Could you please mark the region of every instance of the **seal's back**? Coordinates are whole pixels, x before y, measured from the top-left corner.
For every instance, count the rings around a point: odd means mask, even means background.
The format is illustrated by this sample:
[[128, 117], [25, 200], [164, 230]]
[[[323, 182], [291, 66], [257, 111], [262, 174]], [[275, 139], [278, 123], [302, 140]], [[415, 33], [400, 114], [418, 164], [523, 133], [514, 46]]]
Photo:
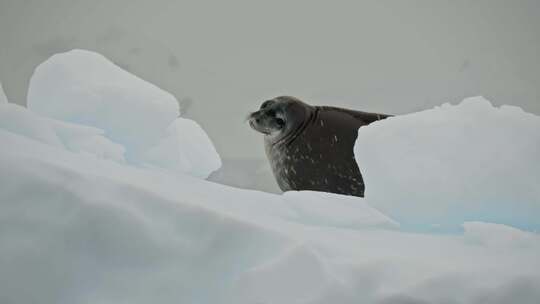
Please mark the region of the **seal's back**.
[[303, 129], [284, 141], [271, 145], [267, 145], [267, 153], [278, 184], [283, 191], [296, 190], [306, 190], [321, 191], [363, 197], [365, 186], [359, 169], [354, 158], [353, 149], [357, 136], [358, 128], [369, 124], [375, 121], [389, 117], [389, 115], [356, 111], [341, 108], [323, 106], [315, 107]]

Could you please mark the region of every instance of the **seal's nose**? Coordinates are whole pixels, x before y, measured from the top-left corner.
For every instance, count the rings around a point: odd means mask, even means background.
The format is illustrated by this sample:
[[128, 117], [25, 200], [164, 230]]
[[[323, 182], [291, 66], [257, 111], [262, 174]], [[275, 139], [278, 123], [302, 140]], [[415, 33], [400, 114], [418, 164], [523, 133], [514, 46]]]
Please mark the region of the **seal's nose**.
[[253, 121], [255, 118], [258, 112], [259, 111], [254, 111], [256, 112], [251, 112], [247, 114], [245, 119], [246, 123], [248, 121]]
[[261, 119], [260, 120], [261, 115], [261, 111], [260, 110], [255, 112], [254, 112], [250, 114], [248, 119], [251, 121], [255, 121], [256, 123], [260, 123]]

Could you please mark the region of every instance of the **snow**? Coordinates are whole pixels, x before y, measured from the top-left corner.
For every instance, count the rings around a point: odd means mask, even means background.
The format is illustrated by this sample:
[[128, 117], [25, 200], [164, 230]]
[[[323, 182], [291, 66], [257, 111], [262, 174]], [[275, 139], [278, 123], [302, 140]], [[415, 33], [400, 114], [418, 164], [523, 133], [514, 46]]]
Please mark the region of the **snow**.
[[[367, 185], [366, 199], [312, 191], [290, 192], [280, 195], [236, 188], [200, 179], [220, 162], [210, 140], [197, 123], [174, 116], [168, 123], [148, 128], [160, 131], [145, 139], [135, 138], [130, 142], [120, 125], [142, 128], [133, 124], [130, 116], [112, 110], [122, 104], [127, 112], [131, 108], [124, 98], [106, 115], [116, 115], [116, 126], [103, 124], [105, 112], [96, 100], [70, 107], [80, 101], [63, 95], [59, 79], [33, 77], [32, 81], [46, 96], [49, 92], [53, 109], [46, 109], [46, 102], [29, 110], [10, 104], [0, 105], [0, 303], [86, 304], [91, 303], [185, 303], [262, 304], [279, 303], [312, 304], [335, 303], [538, 303], [540, 299], [540, 235], [505, 224], [512, 216], [490, 222], [466, 218], [470, 211], [481, 210], [474, 205], [458, 202], [463, 220], [458, 224], [463, 230], [445, 234], [411, 232], [407, 227], [413, 220], [402, 205], [396, 204], [394, 210], [386, 210], [377, 195], [386, 200], [393, 192], [403, 195], [401, 183], [387, 183], [386, 194], [369, 188], [382, 186], [377, 181], [403, 177], [389, 168], [377, 176], [377, 152], [356, 146], [356, 157], [365, 152], [359, 162], [376, 162], [372, 169], [364, 173]], [[462, 145], [487, 134], [476, 130], [477, 125], [483, 131], [496, 120], [503, 134], [512, 134], [518, 150], [504, 150], [524, 159], [534, 147], [534, 135], [528, 127], [535, 127], [537, 118], [512, 108], [494, 109], [487, 104], [470, 108], [467, 102], [459, 106], [447, 106], [373, 124], [360, 130], [358, 139], [374, 141], [370, 132], [395, 140], [394, 134], [407, 127], [416, 132], [418, 124], [407, 117], [416, 115], [418, 121]], [[71, 65], [85, 58], [97, 74], [110, 70], [97, 68], [103, 61], [91, 53], [77, 52], [66, 54], [83, 56], [69, 64], [52, 64], [50, 69], [68, 72], [62, 81], [78, 83], [88, 93], [96, 88]], [[429, 116], [444, 127], [445, 119], [455, 122], [454, 112], [464, 115], [473, 110], [477, 119], [470, 122], [469, 132], [451, 134], [446, 128], [430, 125]], [[535, 173], [514, 172], [512, 183], [528, 186]], [[415, 145], [427, 147], [432, 139], [427, 132], [414, 139]], [[491, 141], [469, 147], [473, 154], [482, 154]], [[405, 201], [415, 212], [421, 212], [425, 202], [410, 201]], [[464, 198], [486, 198], [481, 192], [493, 181], [485, 180], [487, 186]], [[450, 210], [450, 201], [441, 199], [430, 202]], [[527, 191], [518, 198], [534, 198], [535, 189], [519, 188]], [[485, 161], [485, 168], [490, 174], [502, 168]], [[467, 179], [486, 178], [483, 172], [471, 171]], [[424, 187], [433, 197], [445, 189]], [[522, 142], [524, 135], [510, 130], [528, 131], [529, 143]], [[129, 97], [130, 86], [115, 91]], [[410, 187], [417, 187], [414, 174], [410, 172]], [[459, 217], [449, 212], [450, 223], [458, 222]], [[517, 224], [522, 223], [523, 215], [516, 211]], [[53, 61], [70, 61], [57, 54]], [[426, 214], [416, 217], [421, 221], [433, 208], [426, 208]], [[496, 115], [503, 115], [508, 123], [497, 120]], [[40, 104], [39, 95], [33, 95], [35, 105]], [[87, 118], [79, 121], [73, 111]], [[530, 206], [531, 201], [523, 200], [518, 203]], [[394, 166], [396, 161], [383, 153]], [[105, 94], [106, 102], [116, 102]], [[426, 151], [423, 156], [434, 162]], [[135, 96], [135, 104], [144, 100]], [[150, 92], [140, 89], [141, 96]], [[511, 165], [522, 165], [517, 159]]]
[[539, 235], [524, 231], [511, 227], [499, 224], [476, 222], [467, 222], [463, 224], [466, 236], [469, 241], [475, 243], [479, 243], [487, 246], [498, 247], [517, 247], [515, 248], [526, 247], [533, 245], [538, 242]]
[[466, 223], [464, 234], [421, 234], [402, 231], [393, 220], [372, 208], [362, 199], [316, 192], [291, 192], [281, 195], [238, 189], [154, 168], [142, 168], [72, 152], [13, 132], [0, 130], [0, 203], [0, 299], [2, 303], [124, 303], [374, 303], [435, 303], [456, 301], [463, 303], [495, 302], [509, 297], [521, 303], [535, 303], [539, 300], [540, 274], [540, 240], [538, 235], [509, 227], [484, 223]]
[[30, 81], [27, 103], [29, 109], [42, 115], [60, 120], [90, 125], [103, 129], [112, 140], [127, 146], [138, 147], [157, 140], [163, 132], [179, 115], [179, 108], [177, 100], [172, 95], [141, 79], [123, 70], [101, 55], [90, 51], [82, 50], [73, 50], [68, 52], [54, 55], [37, 67]]
[[162, 138], [158, 144], [145, 152], [143, 159], [153, 164], [159, 165], [162, 167], [172, 169], [203, 178], [206, 178], [212, 172], [221, 166], [221, 162], [217, 152], [208, 136], [196, 122], [188, 119], [178, 118], [168, 127], [166, 136]]
[[96, 128], [82, 125], [78, 125], [60, 121], [49, 119], [53, 129], [56, 134], [61, 140], [66, 148], [71, 151], [81, 153], [86, 153], [103, 159], [107, 159], [119, 162], [125, 162], [125, 148], [119, 144], [113, 142], [104, 136], [104, 131]]
[[0, 104], [0, 127], [5, 130], [20, 134], [54, 146], [62, 146], [62, 143], [55, 131], [46, 118], [43, 118], [35, 114], [30, 112], [23, 107], [12, 103]]
[[355, 157], [366, 182], [366, 198], [372, 206], [400, 222], [403, 228], [453, 230], [466, 221], [483, 221], [510, 225], [528, 230], [540, 229], [540, 148], [540, 117], [523, 111], [519, 108], [510, 106], [495, 107], [481, 96], [466, 99], [458, 105], [447, 104], [430, 110], [390, 118], [359, 129], [355, 150]]
[[[144, 166], [152, 166], [175, 170], [181, 173], [188, 173], [205, 179], [221, 166], [221, 160], [212, 143], [202, 128], [193, 121], [179, 117], [179, 107], [177, 99], [169, 93], [125, 71], [100, 54], [85, 50], [73, 50], [65, 53], [56, 54], [37, 67], [30, 81], [27, 104], [28, 109], [45, 117], [65, 122], [92, 127], [103, 131], [103, 136], [90, 138], [84, 141], [70, 144], [76, 149], [91, 150], [93, 146], [112, 148], [105, 151], [91, 151], [95, 154], [103, 154], [108, 157]], [[111, 146], [111, 142], [118, 146]]]
[[272, 170], [268, 161], [266, 158], [229, 157], [225, 158], [222, 158], [222, 166], [211, 174], [207, 179], [214, 182], [231, 186], [238, 188], [258, 190], [271, 193], [282, 193], [277, 184], [273, 175]]
[[14, 133], [22, 135], [52, 146], [64, 148], [74, 152], [85, 153], [101, 158], [122, 162], [124, 161], [124, 151], [123, 147], [112, 142], [103, 136], [103, 131], [98, 129], [85, 126], [72, 124], [41, 117], [19, 105], [9, 103], [7, 104], [0, 104], [0, 129], [6, 130]]
[[301, 218], [304, 223], [308, 223], [314, 225], [331, 225], [335, 227], [352, 228], [372, 227], [389, 228], [398, 228], [399, 224], [393, 220], [370, 206], [365, 202], [360, 200], [355, 197], [322, 192], [308, 191], [290, 191], [283, 194], [283, 197], [288, 206], [297, 212], [297, 218]]

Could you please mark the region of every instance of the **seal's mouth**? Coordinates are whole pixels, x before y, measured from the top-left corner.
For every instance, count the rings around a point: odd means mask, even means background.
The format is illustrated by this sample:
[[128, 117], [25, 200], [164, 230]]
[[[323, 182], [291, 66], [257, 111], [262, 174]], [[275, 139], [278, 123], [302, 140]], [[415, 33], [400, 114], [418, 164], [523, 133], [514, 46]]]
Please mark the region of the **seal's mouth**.
[[269, 114], [261, 110], [248, 114], [247, 120], [249, 123], [250, 127], [256, 131], [266, 135], [270, 135], [274, 133], [278, 132], [284, 127], [285, 123], [283, 119], [268, 115]]
[[260, 111], [256, 111], [249, 114], [246, 120], [247, 120], [251, 128], [256, 131], [262, 133], [266, 135], [270, 135], [270, 131], [262, 125], [262, 123]]

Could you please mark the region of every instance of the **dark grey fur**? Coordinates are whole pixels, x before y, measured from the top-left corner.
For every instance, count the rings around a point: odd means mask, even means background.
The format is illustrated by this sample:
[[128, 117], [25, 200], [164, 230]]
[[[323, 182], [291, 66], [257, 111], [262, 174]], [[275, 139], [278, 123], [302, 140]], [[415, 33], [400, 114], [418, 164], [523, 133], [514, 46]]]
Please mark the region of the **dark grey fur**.
[[293, 97], [283, 96], [266, 101], [262, 104], [260, 109], [249, 116], [250, 126], [255, 130], [264, 134], [266, 153], [271, 165], [274, 175], [279, 186], [283, 191], [294, 190], [309, 190], [329, 192], [363, 197], [365, 187], [361, 174], [354, 158], [353, 149], [359, 127], [370, 124], [375, 121], [389, 117], [389, 115], [356, 111], [341, 108], [321, 106], [311, 106]]

